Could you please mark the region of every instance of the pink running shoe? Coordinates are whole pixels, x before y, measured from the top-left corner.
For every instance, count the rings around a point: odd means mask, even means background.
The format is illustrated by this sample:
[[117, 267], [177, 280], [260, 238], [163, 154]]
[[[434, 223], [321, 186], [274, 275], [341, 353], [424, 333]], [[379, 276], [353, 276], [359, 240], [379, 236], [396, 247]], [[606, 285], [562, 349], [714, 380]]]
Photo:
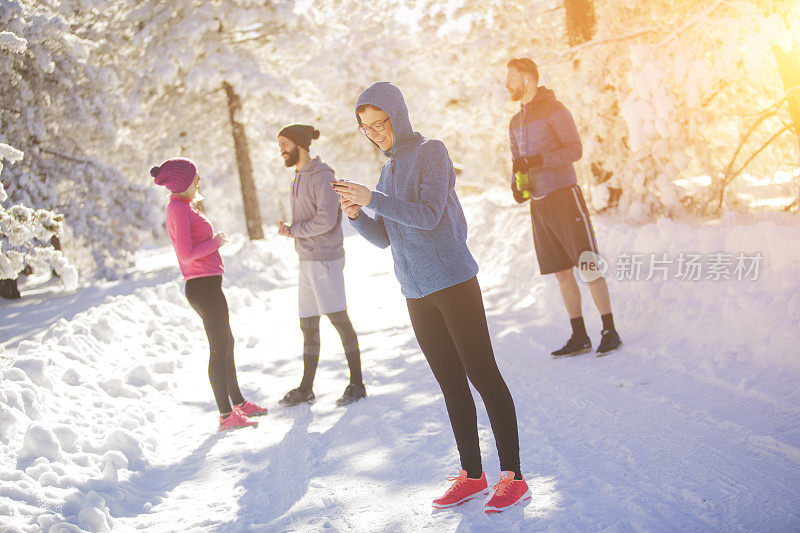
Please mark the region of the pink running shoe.
[[218, 431], [223, 431], [241, 428], [251, 426], [255, 427], [259, 422], [251, 421], [244, 417], [238, 409], [234, 408], [230, 414], [226, 417], [220, 416], [220, 423]]
[[247, 417], [256, 417], [265, 415], [268, 413], [268, 409], [259, 406], [249, 401], [245, 401], [242, 405], [234, 405], [234, 409], [239, 410], [241, 414]]
[[525, 479], [515, 480], [515, 472], [505, 471], [500, 473], [499, 481], [494, 487], [494, 493], [485, 506], [485, 513], [498, 513], [531, 498], [531, 493]]
[[478, 496], [489, 494], [485, 473], [482, 473], [481, 479], [476, 479], [468, 478], [466, 470], [461, 470], [459, 476], [455, 477], [447, 477], [448, 481], [455, 481], [442, 497], [438, 498], [433, 501], [433, 508], [442, 509], [457, 506]]

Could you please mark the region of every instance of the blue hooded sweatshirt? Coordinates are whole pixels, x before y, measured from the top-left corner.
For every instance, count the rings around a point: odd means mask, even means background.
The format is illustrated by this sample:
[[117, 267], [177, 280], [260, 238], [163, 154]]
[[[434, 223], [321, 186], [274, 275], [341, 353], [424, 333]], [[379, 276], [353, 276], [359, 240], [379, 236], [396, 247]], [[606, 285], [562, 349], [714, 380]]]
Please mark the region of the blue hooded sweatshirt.
[[357, 219], [350, 222], [360, 234], [377, 246], [384, 248], [391, 245], [395, 272], [404, 296], [408, 298], [420, 298], [470, 279], [478, 273], [478, 267], [466, 244], [467, 226], [463, 211], [455, 191], [455, 172], [446, 148], [441, 141], [426, 138], [412, 129], [403, 96], [399, 88], [388, 82], [378, 82], [365, 89], [358, 99], [356, 107], [369, 104], [384, 110], [390, 117], [394, 133], [394, 144], [385, 154], [390, 160], [382, 167], [379, 181], [367, 207], [375, 211], [374, 220], [362, 211]]

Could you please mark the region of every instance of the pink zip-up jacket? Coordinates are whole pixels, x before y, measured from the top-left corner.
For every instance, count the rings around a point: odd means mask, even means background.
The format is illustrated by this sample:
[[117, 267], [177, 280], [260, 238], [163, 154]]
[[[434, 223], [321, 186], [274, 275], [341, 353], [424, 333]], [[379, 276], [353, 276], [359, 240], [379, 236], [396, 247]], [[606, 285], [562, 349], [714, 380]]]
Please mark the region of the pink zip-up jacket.
[[225, 271], [222, 260], [218, 250], [221, 245], [218, 239], [214, 238], [213, 228], [207, 218], [192, 206], [189, 199], [172, 195], [167, 208], [166, 223], [168, 232], [172, 241], [184, 280], [209, 276], [222, 275]]

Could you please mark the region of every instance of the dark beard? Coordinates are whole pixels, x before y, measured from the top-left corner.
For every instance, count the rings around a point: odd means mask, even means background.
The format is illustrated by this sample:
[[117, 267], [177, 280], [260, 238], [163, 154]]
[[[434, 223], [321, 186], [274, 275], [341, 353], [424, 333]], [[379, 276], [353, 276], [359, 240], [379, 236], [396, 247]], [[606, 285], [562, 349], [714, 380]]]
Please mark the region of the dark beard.
[[521, 100], [524, 95], [524, 88], [520, 88], [522, 89], [515, 89], [509, 92], [509, 93], [511, 100], [515, 102]]
[[291, 167], [297, 164], [299, 160], [299, 148], [295, 147], [289, 154], [289, 158], [285, 160], [285, 167]]

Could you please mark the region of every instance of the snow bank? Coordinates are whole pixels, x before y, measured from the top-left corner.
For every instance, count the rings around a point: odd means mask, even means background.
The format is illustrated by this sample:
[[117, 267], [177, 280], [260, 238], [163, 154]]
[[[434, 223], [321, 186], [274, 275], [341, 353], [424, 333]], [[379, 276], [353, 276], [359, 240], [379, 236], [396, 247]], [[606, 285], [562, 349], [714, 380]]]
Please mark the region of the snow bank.
[[23, 461], [27, 459], [33, 460], [42, 456], [52, 462], [58, 462], [61, 460], [62, 452], [59, 442], [55, 435], [48, 427], [33, 422], [28, 428], [24, 436], [22, 448], [19, 452], [19, 459]]
[[[0, 530], [3, 524], [26, 531], [109, 531], [115, 526], [110, 509], [124, 509], [132, 487], [121, 488], [119, 484], [149, 466], [157, 446], [153, 425], [162, 410], [181, 400], [175, 397], [175, 383], [180, 381], [184, 358], [207, 350], [200, 320], [186, 302], [176, 266], [174, 282], [137, 290], [132, 294], [107, 298], [105, 302], [75, 316], [71, 321], [60, 319], [38, 336], [18, 344], [14, 361], [0, 370], [0, 512]], [[227, 267], [226, 290], [231, 311], [255, 305], [254, 291], [266, 291], [286, 285], [297, 269], [290, 266], [289, 242], [274, 235], [255, 245], [236, 235], [223, 251]], [[252, 337], [244, 339], [244, 344], [254, 348], [260, 339]], [[202, 341], [187, 349], [189, 338]], [[193, 387], [207, 387], [202, 381]]]

